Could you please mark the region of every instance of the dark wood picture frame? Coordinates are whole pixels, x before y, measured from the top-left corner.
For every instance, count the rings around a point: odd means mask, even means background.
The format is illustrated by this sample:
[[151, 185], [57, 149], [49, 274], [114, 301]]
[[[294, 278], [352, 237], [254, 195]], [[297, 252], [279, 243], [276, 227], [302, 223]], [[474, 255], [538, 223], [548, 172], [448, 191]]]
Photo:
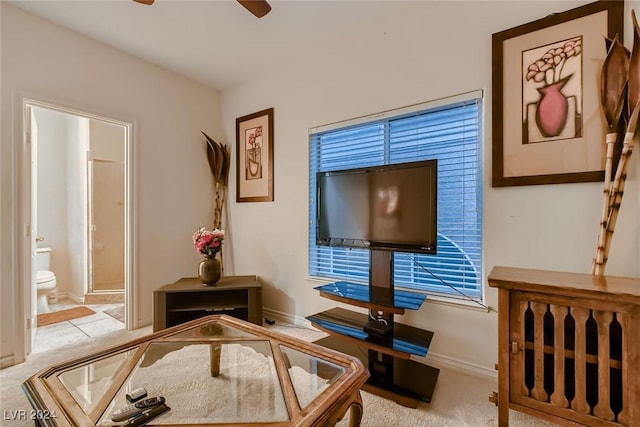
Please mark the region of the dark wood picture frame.
[[259, 202], [274, 201], [273, 163], [274, 159], [274, 109], [270, 108], [251, 114], [236, 119], [236, 202]]
[[[603, 181], [604, 174], [605, 140], [606, 124], [600, 105], [599, 91], [601, 66], [606, 56], [605, 36], [611, 39], [617, 34], [619, 39], [623, 39], [624, 1], [599, 1], [492, 34], [492, 187]], [[570, 81], [572, 96], [561, 95], [569, 101], [564, 113], [565, 122], [555, 128], [543, 127], [545, 119], [539, 120], [537, 112], [548, 83], [556, 78], [564, 81], [566, 92]], [[562, 56], [562, 68], [554, 66], [550, 74], [543, 67], [541, 60], [553, 49], [564, 48], [570, 49], [572, 44], [580, 47]], [[565, 67], [571, 59], [571, 64], [570, 75]]]

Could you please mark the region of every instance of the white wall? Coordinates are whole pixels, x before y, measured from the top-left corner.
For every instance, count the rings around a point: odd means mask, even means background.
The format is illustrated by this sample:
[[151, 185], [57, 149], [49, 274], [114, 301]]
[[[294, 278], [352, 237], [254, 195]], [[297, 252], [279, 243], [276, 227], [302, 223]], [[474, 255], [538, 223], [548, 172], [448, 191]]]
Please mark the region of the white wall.
[[[425, 2], [399, 2], [395, 13], [363, 26], [351, 28], [348, 34], [330, 34], [325, 48], [298, 52], [297, 60], [283, 65], [278, 71], [223, 92], [222, 120], [227, 142], [235, 138], [235, 118], [269, 107], [275, 108], [275, 201], [271, 203], [230, 203], [226, 267], [237, 274], [258, 274], [266, 280], [264, 307], [302, 318], [337, 304], [320, 297], [307, 277], [308, 201], [308, 130], [312, 127], [479, 89], [484, 89], [484, 277], [497, 265], [503, 265], [589, 273], [599, 223], [602, 183], [491, 188], [491, 34], [583, 4], [579, 1], [455, 2]], [[497, 314], [427, 302], [419, 311], [407, 313], [399, 321], [434, 331], [431, 354], [492, 371], [497, 358]], [[640, 247], [638, 184], [638, 156], [634, 156], [607, 273], [611, 275], [640, 276]], [[485, 285], [487, 303], [496, 308], [497, 293]], [[235, 180], [231, 178], [230, 201], [235, 193]], [[630, 29], [630, 14], [627, 10], [625, 26]], [[631, 4], [638, 10], [640, 2], [634, 0]]]
[[88, 149], [89, 135], [89, 119], [82, 117], [75, 117], [73, 123], [69, 130], [68, 140], [65, 149], [67, 158], [66, 181], [66, 195], [67, 215], [65, 219], [67, 228], [67, 247], [69, 251], [68, 257], [70, 277], [66, 287], [69, 297], [76, 301], [83, 301], [88, 273], [86, 252], [87, 248], [87, 232], [88, 228], [87, 213], [87, 193], [86, 153]]
[[212, 182], [206, 159], [205, 142], [200, 132], [204, 131], [213, 138], [221, 140], [219, 92], [26, 13], [4, 2], [0, 2], [2, 67], [1, 72], [1, 93], [2, 143], [0, 155], [1, 185], [1, 296], [1, 334], [0, 349], [3, 362], [10, 363], [14, 352], [14, 333], [23, 323], [14, 317], [14, 308], [19, 300], [18, 244], [21, 234], [17, 228], [19, 208], [18, 195], [20, 171], [18, 162], [21, 146], [19, 131], [20, 106], [18, 100], [20, 95], [135, 124], [133, 134], [135, 182], [134, 186], [136, 234], [135, 257], [137, 268], [134, 280], [138, 286], [136, 324], [142, 326], [151, 322], [152, 292], [157, 287], [195, 273], [199, 258], [192, 246], [191, 236], [198, 226], [212, 222]]
[[69, 151], [73, 148], [79, 151], [77, 136], [78, 118], [73, 116], [52, 110], [35, 107], [34, 114], [38, 127], [38, 167], [37, 171], [38, 187], [37, 207], [38, 213], [38, 235], [46, 240], [37, 245], [52, 247], [51, 270], [56, 274], [58, 294], [65, 294], [70, 291], [72, 274], [71, 269], [71, 250], [68, 239], [68, 188], [70, 164]]
[[125, 151], [126, 129], [122, 126], [98, 120], [91, 119], [90, 122], [90, 147], [92, 158], [117, 162], [125, 162]]

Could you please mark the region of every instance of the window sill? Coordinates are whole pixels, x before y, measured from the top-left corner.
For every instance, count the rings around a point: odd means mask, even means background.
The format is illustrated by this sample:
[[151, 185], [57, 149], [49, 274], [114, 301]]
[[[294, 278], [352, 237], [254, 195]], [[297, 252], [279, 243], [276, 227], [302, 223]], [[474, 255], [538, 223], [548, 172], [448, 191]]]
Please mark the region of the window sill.
[[454, 307], [464, 309], [481, 312], [489, 312], [491, 308], [480, 305], [480, 302], [474, 302], [474, 301], [440, 295], [431, 294], [427, 293], [428, 296], [424, 303], [429, 303], [445, 305]]

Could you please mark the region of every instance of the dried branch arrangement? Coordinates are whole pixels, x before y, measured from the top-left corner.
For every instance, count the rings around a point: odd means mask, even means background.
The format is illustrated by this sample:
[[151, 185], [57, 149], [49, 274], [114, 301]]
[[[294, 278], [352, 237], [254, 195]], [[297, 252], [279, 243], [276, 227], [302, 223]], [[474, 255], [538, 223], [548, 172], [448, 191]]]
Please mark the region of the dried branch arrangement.
[[213, 181], [215, 196], [215, 205], [213, 215], [213, 229], [222, 229], [222, 219], [227, 190], [230, 164], [230, 155], [227, 146], [213, 140], [206, 133], [202, 132], [206, 139], [207, 158], [213, 177]]
[[[638, 132], [638, 117], [640, 113], [640, 31], [634, 10], [632, 13], [634, 31], [633, 49], [630, 53], [620, 42], [617, 36], [612, 40], [607, 40], [607, 55], [602, 67], [601, 84], [601, 104], [607, 123], [605, 176], [603, 194], [603, 207], [596, 252], [592, 265], [592, 273], [599, 276], [604, 274], [615, 226], [620, 208], [627, 174], [628, 164]], [[621, 148], [616, 149], [618, 140], [622, 140]], [[618, 158], [617, 165], [614, 169], [614, 158]]]

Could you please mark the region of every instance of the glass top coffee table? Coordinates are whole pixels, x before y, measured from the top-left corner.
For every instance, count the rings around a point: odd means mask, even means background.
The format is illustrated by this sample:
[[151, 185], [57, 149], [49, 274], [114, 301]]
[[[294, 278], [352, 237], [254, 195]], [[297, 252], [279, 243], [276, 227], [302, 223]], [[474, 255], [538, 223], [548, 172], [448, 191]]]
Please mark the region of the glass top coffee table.
[[357, 358], [331, 350], [225, 315], [213, 315], [167, 329], [133, 341], [51, 367], [29, 378], [22, 386], [42, 426], [100, 426], [127, 425], [110, 419], [115, 411], [129, 404], [125, 395], [143, 386], [149, 397], [162, 396], [170, 409], [149, 421], [146, 425], [169, 426], [191, 425], [278, 426], [332, 426], [350, 410], [350, 426], [359, 426], [362, 415], [360, 388], [370, 375]]

